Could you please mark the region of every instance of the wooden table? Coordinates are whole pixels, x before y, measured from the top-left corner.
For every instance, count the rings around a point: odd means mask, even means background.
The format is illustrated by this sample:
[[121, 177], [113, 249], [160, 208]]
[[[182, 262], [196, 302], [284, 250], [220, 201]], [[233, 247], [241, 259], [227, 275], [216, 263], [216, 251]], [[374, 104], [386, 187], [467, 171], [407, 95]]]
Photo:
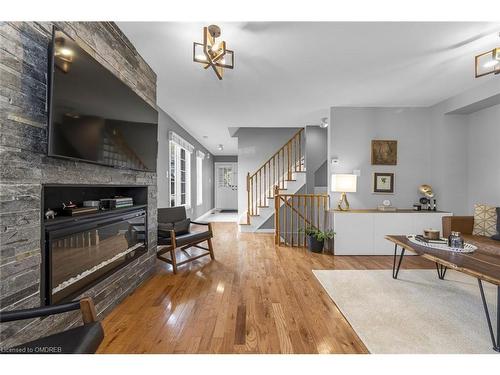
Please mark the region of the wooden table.
[[[394, 244], [394, 251], [392, 275], [396, 280], [405, 252], [410, 251], [424, 258], [435, 262], [437, 273], [440, 280], [444, 279], [446, 272], [448, 268], [467, 274], [477, 279], [494, 351], [500, 352], [500, 253], [488, 247], [484, 247], [479, 243], [465, 239], [470, 242], [479, 247], [474, 253], [458, 253], [430, 248], [416, 244], [408, 240], [406, 236], [396, 235], [388, 235], [384, 238]], [[490, 316], [483, 289], [482, 280], [497, 285], [497, 320], [496, 339], [493, 329]], [[401, 247], [401, 251], [398, 262], [398, 246]]]

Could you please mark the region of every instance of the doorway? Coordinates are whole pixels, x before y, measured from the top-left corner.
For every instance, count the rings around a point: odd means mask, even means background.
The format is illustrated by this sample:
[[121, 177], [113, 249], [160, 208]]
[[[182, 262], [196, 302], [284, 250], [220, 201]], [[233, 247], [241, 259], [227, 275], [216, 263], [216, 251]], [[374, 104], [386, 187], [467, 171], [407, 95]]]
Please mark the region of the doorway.
[[215, 191], [215, 210], [238, 210], [238, 170], [237, 163], [215, 163], [215, 182], [216, 186]]

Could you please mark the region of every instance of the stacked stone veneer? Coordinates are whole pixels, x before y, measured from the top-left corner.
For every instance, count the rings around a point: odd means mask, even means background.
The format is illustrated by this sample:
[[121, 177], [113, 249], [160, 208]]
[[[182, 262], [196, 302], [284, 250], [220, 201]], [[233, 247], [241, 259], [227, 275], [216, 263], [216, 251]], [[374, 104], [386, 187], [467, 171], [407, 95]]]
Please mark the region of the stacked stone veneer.
[[[48, 49], [54, 24], [75, 40], [98, 61], [128, 85], [152, 106], [156, 105], [156, 75], [114, 23], [104, 22], [0, 22], [0, 272], [0, 310], [7, 310], [27, 308], [40, 305], [41, 259], [41, 186], [46, 183], [91, 184], [117, 184], [148, 186], [148, 229], [149, 237], [148, 252], [83, 294], [93, 296], [100, 318], [104, 315], [148, 277], [155, 264], [157, 191], [156, 184], [156, 173], [150, 173], [119, 169], [47, 157], [47, 99]], [[75, 312], [47, 318], [2, 324], [0, 328], [0, 349], [61, 330], [81, 323], [80, 314]]]

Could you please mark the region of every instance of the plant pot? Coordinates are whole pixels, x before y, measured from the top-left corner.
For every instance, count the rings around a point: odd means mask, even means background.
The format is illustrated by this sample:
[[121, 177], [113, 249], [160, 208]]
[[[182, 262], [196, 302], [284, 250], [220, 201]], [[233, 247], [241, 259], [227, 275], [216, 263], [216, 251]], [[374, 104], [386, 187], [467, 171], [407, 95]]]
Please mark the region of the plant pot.
[[321, 253], [323, 250], [324, 244], [324, 240], [320, 241], [317, 240], [316, 237], [312, 236], [307, 236], [308, 238], [308, 249], [312, 252], [317, 253]]

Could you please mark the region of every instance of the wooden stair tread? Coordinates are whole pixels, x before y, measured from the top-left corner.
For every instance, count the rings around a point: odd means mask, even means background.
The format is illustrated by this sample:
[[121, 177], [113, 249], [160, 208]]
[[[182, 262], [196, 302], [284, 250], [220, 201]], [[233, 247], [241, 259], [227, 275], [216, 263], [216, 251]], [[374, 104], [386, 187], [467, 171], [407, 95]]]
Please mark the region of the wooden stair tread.
[[[289, 182], [298, 181], [296, 179], [288, 179], [284, 181]], [[285, 190], [287, 189], [282, 189]]]
[[269, 205], [265, 205], [267, 206], [256, 206], [259, 208], [269, 208]]

